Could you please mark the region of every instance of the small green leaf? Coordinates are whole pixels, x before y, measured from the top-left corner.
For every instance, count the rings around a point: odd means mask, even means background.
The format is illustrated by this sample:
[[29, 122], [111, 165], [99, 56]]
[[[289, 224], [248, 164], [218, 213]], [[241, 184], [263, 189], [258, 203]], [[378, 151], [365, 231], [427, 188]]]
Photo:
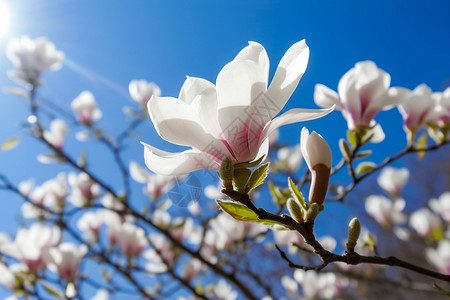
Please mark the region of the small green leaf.
[[107, 268], [102, 267], [101, 269], [101, 273], [104, 279], [107, 283], [111, 281], [110, 280], [112, 279], [112, 273], [108, 273], [106, 269]]
[[354, 150], [357, 146], [357, 140], [356, 133], [352, 130], [348, 130], [347, 133], [347, 138], [350, 143], [353, 147]]
[[10, 150], [14, 148], [18, 145], [21, 138], [20, 134], [9, 139], [3, 143], [0, 147], [0, 148], [2, 151], [6, 151]]
[[377, 246], [376, 245], [376, 243], [374, 238], [370, 233], [368, 234], [367, 235], [367, 239], [366, 243], [373, 247]]
[[234, 167], [235, 169], [246, 168], [252, 168], [258, 165], [262, 162], [265, 157], [266, 156], [262, 156], [255, 161], [243, 163], [235, 164]]
[[358, 153], [355, 157], [355, 159], [359, 159], [367, 157], [371, 155], [372, 154], [372, 150], [364, 150], [366, 151], [362, 151]]
[[278, 222], [271, 220], [263, 219], [259, 219], [255, 212], [246, 206], [240, 203], [230, 201], [220, 200], [216, 200], [216, 201], [223, 211], [227, 213], [232, 217], [237, 220], [241, 221], [261, 223], [268, 225], [274, 225], [276, 224], [284, 226], [284, 225]]
[[[427, 147], [427, 140], [428, 136], [426, 132], [425, 132], [421, 134], [417, 141], [416, 146], [417, 149], [422, 149]], [[418, 155], [419, 159], [422, 159], [425, 155], [426, 151], [418, 151]]]
[[306, 204], [303, 196], [300, 191], [299, 191], [290, 177], [288, 179], [288, 183], [290, 191], [291, 191], [292, 195], [305, 210], [306, 208]]
[[372, 162], [363, 162], [359, 164], [356, 169], [356, 174], [366, 173], [371, 171], [372, 170], [376, 167], [376, 164]]
[[286, 204], [286, 202], [290, 195], [290, 191], [289, 194], [287, 197], [285, 196], [280, 188], [275, 186], [272, 182], [269, 182], [268, 185], [271, 193], [274, 198], [274, 202], [277, 204], [282, 205]]
[[435, 288], [436, 289], [441, 293], [447, 296], [450, 296], [450, 291], [446, 290], [439, 286], [435, 283], [433, 283], [433, 284]]
[[251, 170], [249, 169], [244, 168], [240, 168], [238, 169], [234, 169], [233, 178], [233, 183], [237, 191], [241, 193], [245, 192], [245, 189], [249, 180], [249, 178], [251, 174]]
[[346, 141], [342, 138], [339, 141], [339, 147], [342, 154], [346, 161], [348, 161], [350, 160], [351, 152], [350, 148]]
[[269, 162], [265, 164], [261, 165], [254, 170], [251, 175], [247, 184], [247, 188], [246, 189], [248, 193], [250, 191], [262, 184], [267, 176], [268, 176], [268, 170]]
[[45, 283], [41, 283], [43, 287], [46, 291], [52, 295], [57, 297], [61, 299], [65, 299], [65, 298], [61, 291], [59, 291], [55, 288]]
[[87, 161], [87, 153], [84, 151], [83, 151], [80, 156], [78, 163], [79, 166], [83, 168], [86, 167]]

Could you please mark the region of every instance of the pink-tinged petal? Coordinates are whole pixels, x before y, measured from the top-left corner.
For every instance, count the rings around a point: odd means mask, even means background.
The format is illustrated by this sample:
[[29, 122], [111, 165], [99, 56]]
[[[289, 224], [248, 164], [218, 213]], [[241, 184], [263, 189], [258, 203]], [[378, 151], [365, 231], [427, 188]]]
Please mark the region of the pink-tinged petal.
[[390, 84], [390, 75], [384, 71], [378, 68], [374, 62], [370, 61], [363, 61], [355, 64], [355, 73], [357, 74], [356, 89], [358, 89], [360, 94], [360, 98], [363, 110], [372, 102], [373, 102], [387, 90]]
[[153, 123], [159, 135], [164, 139], [172, 143], [180, 145], [193, 147], [207, 153], [213, 151], [218, 153], [213, 155], [222, 158], [230, 154], [225, 145], [211, 134], [207, 130], [199, 118], [198, 114], [191, 106], [184, 102], [174, 98], [153, 96], [148, 103], [148, 110]]
[[207, 80], [201, 78], [193, 77], [187, 77], [182, 87], [178, 99], [190, 105], [198, 95], [201, 95], [215, 93], [215, 85]]
[[206, 154], [192, 149], [179, 153], [172, 153], [163, 151], [141, 142], [144, 146], [144, 158], [146, 166], [152, 171], [158, 174], [165, 175], [179, 175], [184, 174], [201, 169], [208, 169], [219, 170], [219, 164], [210, 159]]
[[306, 69], [309, 58], [309, 49], [304, 39], [291, 46], [287, 51], [281, 60], [278, 66], [272, 81], [267, 91], [264, 100], [265, 107], [272, 107], [276, 109], [267, 110], [268, 116], [267, 121], [275, 117], [281, 110], [289, 99], [296, 88], [300, 80]]
[[322, 84], [317, 84], [315, 85], [314, 96], [314, 102], [319, 106], [324, 108], [328, 108], [334, 105], [336, 105], [337, 109], [339, 109], [340, 103], [338, 94], [334, 91]]
[[387, 110], [391, 109], [395, 105], [401, 103], [403, 99], [410, 91], [407, 89], [399, 87], [394, 87], [396, 88], [391, 88], [384, 92], [376, 101], [372, 101], [366, 109], [363, 115], [361, 120], [361, 124], [369, 125], [373, 120], [380, 110]]
[[[265, 91], [264, 72], [259, 65], [254, 62], [249, 60], [243, 61], [234, 61], [227, 64], [220, 72], [217, 79], [218, 119], [225, 140], [238, 161], [246, 161], [253, 154], [249, 152], [249, 137], [250, 123], [255, 112], [254, 108], [254, 104], [259, 102]], [[251, 136], [259, 135], [258, 131], [251, 132]]]
[[268, 81], [270, 64], [269, 59], [264, 47], [260, 44], [256, 42], [249, 41], [249, 45], [240, 51], [234, 60], [237, 61], [251, 60], [258, 64], [264, 72], [265, 76], [264, 75], [266, 86], [267, 88]]
[[326, 109], [302, 109], [300, 108], [292, 109], [286, 112], [273, 120], [267, 124], [260, 136], [260, 142], [264, 141], [274, 130], [282, 126], [289, 124], [305, 121], [316, 119], [324, 116], [333, 111], [335, 107], [334, 106]]
[[359, 124], [361, 113], [361, 105], [358, 91], [356, 88], [356, 83], [355, 68], [353, 68], [343, 75], [338, 84], [338, 93], [340, 97], [342, 105], [342, 113], [347, 121], [349, 129], [353, 129], [357, 123]]

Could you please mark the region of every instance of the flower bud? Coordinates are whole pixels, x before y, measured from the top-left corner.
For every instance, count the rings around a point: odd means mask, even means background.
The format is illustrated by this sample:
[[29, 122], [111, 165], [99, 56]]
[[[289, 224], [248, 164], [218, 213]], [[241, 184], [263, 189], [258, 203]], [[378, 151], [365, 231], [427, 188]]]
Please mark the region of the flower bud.
[[231, 158], [227, 156], [223, 160], [221, 164], [219, 172], [219, 176], [222, 180], [223, 186], [226, 190], [233, 190], [233, 185], [232, 183], [233, 179], [234, 167], [233, 162]]
[[303, 211], [299, 204], [295, 199], [291, 198], [289, 198], [287, 202], [287, 208], [290, 214], [294, 219], [296, 221], [301, 224], [303, 223]]
[[320, 208], [318, 204], [317, 203], [314, 203], [310, 204], [308, 209], [306, 213], [306, 222], [313, 222], [320, 212]]
[[354, 249], [357, 243], [361, 230], [361, 225], [359, 221], [355, 216], [349, 223], [348, 231], [348, 235], [347, 250], [350, 252], [354, 252]]
[[309, 196], [309, 203], [317, 203], [321, 206], [324, 202], [328, 187], [328, 183], [330, 175], [332, 160], [332, 154], [329, 146], [322, 136], [313, 131], [309, 136], [309, 131], [303, 127], [301, 135], [301, 145], [302, 153], [311, 172], [312, 178]]
[[238, 192], [243, 193], [245, 192], [245, 188], [247, 185], [247, 183], [251, 174], [251, 170], [246, 168], [240, 168], [238, 169], [234, 169], [234, 171], [233, 182], [235, 187]]

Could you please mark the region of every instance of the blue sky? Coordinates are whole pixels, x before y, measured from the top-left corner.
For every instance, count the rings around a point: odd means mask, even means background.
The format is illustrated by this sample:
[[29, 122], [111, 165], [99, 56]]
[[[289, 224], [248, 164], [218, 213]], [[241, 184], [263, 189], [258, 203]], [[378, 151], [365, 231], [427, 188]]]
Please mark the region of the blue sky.
[[[205, 78], [214, 82], [219, 71], [250, 41], [257, 41], [264, 45], [271, 61], [271, 76], [286, 50], [295, 42], [305, 38], [310, 48], [310, 61], [306, 72], [285, 110], [296, 107], [316, 108], [312, 97], [315, 83], [322, 83], [335, 90], [341, 76], [357, 62], [363, 60], [373, 60], [381, 68], [391, 74], [392, 85], [413, 88], [421, 83], [426, 83], [436, 92], [450, 85], [450, 34], [449, 1], [363, 1], [151, 1], [33, 0], [2, 0], [9, 6], [13, 16], [9, 35], [0, 39], [0, 87], [14, 85], [5, 72], [13, 66], [5, 56], [5, 46], [9, 38], [27, 35], [33, 38], [46, 35], [66, 56], [67, 61], [61, 70], [44, 74], [46, 84], [40, 93], [65, 108], [83, 89], [92, 91], [105, 115], [99, 124], [112, 134], [119, 132], [126, 124], [122, 111], [122, 106], [133, 106], [127, 91], [131, 79], [144, 79], [155, 82], [161, 87], [163, 96], [177, 96], [186, 75]], [[34, 176], [39, 183], [53, 177], [62, 168], [36, 163], [35, 152], [45, 149], [26, 138], [14, 151], [0, 153], [0, 173], [6, 173], [15, 183]], [[345, 135], [346, 124], [338, 112], [319, 120], [287, 126], [281, 133], [281, 141], [297, 144], [302, 125], [322, 134], [332, 146], [334, 152], [338, 155], [337, 140]], [[18, 125], [28, 114], [26, 102], [16, 97], [2, 93], [0, 97], [0, 142], [19, 133]], [[384, 126], [387, 137], [385, 143], [375, 146], [376, 150], [392, 153], [405, 145], [399, 112], [393, 111], [381, 113], [376, 119]], [[18, 207], [14, 196], [0, 193], [5, 206], [0, 213], [0, 230], [14, 232], [14, 213]], [[170, 151], [180, 150], [159, 138], [149, 121], [139, 127], [143, 140]], [[88, 153], [93, 168], [103, 175], [110, 173], [110, 158], [98, 155], [102, 150], [91, 146]], [[126, 156], [143, 164], [142, 148], [137, 141], [129, 144]], [[76, 158], [82, 148], [73, 141], [74, 130], [66, 148]]]

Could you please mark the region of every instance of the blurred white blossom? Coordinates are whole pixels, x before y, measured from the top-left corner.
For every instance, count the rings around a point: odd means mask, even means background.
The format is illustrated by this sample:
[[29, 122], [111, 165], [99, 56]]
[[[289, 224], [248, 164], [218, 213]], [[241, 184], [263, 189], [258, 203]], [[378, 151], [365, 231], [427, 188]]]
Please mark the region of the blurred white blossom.
[[450, 191], [449, 191], [442, 194], [441, 195], [438, 199], [432, 199], [429, 201], [429, 205], [432, 210], [436, 213], [440, 215], [445, 221], [450, 223]]
[[406, 215], [402, 213], [405, 206], [405, 201], [400, 198], [395, 200], [394, 202], [390, 200], [383, 196], [371, 195], [366, 200], [365, 206], [366, 212], [376, 220], [380, 225], [385, 226], [390, 226], [402, 223], [406, 221]]
[[75, 113], [79, 122], [85, 125], [91, 125], [96, 121], [101, 118], [102, 114], [101, 110], [98, 108], [97, 104], [93, 95], [90, 91], [83, 91], [72, 101], [71, 106], [72, 109]]
[[154, 95], [159, 97], [161, 94], [161, 89], [153, 82], [148, 82], [145, 80], [132, 80], [129, 84], [129, 92], [132, 99], [140, 105], [142, 109], [145, 109], [150, 98]]
[[55, 247], [50, 248], [45, 258], [47, 264], [49, 269], [58, 274], [64, 279], [68, 281], [73, 281], [76, 277], [78, 270], [78, 266], [80, 261], [86, 254], [88, 250], [87, 246], [83, 244], [78, 246], [72, 243], [63, 243]]
[[23, 36], [19, 39], [15, 38], [11, 40], [7, 46], [6, 51], [7, 56], [19, 71], [10, 72], [10, 75], [14, 78], [24, 83], [36, 86], [40, 84], [39, 77], [41, 73], [49, 69], [56, 70], [60, 68], [65, 55], [56, 49], [53, 43], [49, 42], [47, 38], [42, 37], [32, 40], [27, 36]]
[[380, 174], [377, 178], [378, 183], [381, 188], [394, 198], [400, 197], [403, 188], [406, 184], [409, 178], [409, 170], [405, 168], [399, 169], [387, 166], [383, 168]]
[[20, 228], [17, 232], [16, 237], [14, 242], [7, 243], [0, 245], [0, 251], [9, 255], [15, 258], [19, 261], [27, 266], [30, 271], [37, 271], [45, 266], [45, 262], [44, 258], [47, 254], [49, 249], [59, 244], [61, 240], [61, 232], [59, 228], [55, 226], [49, 227], [39, 223], [35, 223], [29, 228]]

